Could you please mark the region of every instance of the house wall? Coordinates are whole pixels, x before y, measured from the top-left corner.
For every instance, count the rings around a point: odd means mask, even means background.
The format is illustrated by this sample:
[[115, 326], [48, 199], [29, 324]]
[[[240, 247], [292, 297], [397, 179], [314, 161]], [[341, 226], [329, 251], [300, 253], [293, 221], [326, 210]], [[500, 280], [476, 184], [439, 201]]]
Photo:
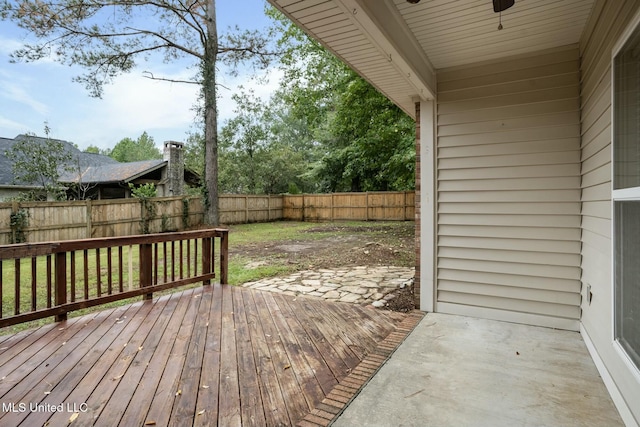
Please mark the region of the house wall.
[[579, 329], [580, 309], [580, 146], [579, 51], [577, 45], [514, 57], [504, 61], [492, 61], [440, 70], [438, 74], [437, 145], [437, 311], [575, 330]]
[[[581, 97], [582, 101], [582, 149], [581, 164], [582, 186], [582, 285], [583, 290], [582, 307], [582, 333], [610, 391], [628, 425], [633, 425], [631, 419], [635, 419], [636, 424], [640, 423], [640, 373], [628, 363], [617, 349], [613, 339], [613, 307], [611, 219], [612, 215], [611, 190], [612, 158], [611, 153], [612, 130], [611, 123], [612, 86], [611, 65], [614, 45], [619, 42], [623, 32], [640, 8], [639, 1], [626, 1], [606, 2], [601, 0], [596, 3], [580, 44], [582, 81]], [[586, 295], [589, 286], [592, 294], [591, 303]]]
[[13, 198], [18, 197], [23, 190], [21, 189], [19, 190], [7, 188], [0, 188], [0, 202], [12, 199]]

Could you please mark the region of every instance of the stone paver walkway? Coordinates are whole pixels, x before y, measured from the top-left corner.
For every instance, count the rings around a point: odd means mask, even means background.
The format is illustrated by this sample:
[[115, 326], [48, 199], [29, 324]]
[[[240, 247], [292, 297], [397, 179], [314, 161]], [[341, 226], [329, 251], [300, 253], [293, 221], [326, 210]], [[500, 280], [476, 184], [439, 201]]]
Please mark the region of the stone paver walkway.
[[261, 290], [282, 293], [288, 295], [305, 295], [324, 298], [328, 300], [361, 304], [371, 304], [377, 307], [383, 307], [387, 299], [393, 298], [393, 291], [412, 285], [415, 272], [414, 268], [386, 266], [359, 266], [351, 268], [306, 270], [284, 277], [271, 278], [243, 284], [243, 286]]

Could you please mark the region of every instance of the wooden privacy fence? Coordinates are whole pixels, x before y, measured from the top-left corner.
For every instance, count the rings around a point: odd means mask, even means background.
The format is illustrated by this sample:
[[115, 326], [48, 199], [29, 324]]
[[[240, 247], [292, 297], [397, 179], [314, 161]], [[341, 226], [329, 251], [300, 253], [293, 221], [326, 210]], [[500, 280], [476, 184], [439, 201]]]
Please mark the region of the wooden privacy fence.
[[141, 235], [137, 236], [76, 240], [46, 243], [3, 245], [0, 249], [0, 328], [55, 315], [57, 320], [65, 320], [68, 312], [141, 295], [150, 300], [154, 292], [202, 281], [206, 286], [216, 275], [214, 261], [216, 250], [215, 239], [219, 239], [219, 263], [217, 267], [222, 285], [228, 283], [228, 229], [209, 229], [189, 232]]
[[218, 204], [221, 224], [237, 224], [257, 222], [268, 222], [278, 220], [286, 219], [283, 214], [283, 210], [284, 200], [290, 196], [282, 195], [230, 195], [220, 195]]
[[[24, 242], [40, 242], [81, 239], [179, 231], [203, 225], [204, 207], [201, 197], [168, 197], [143, 200], [135, 198], [91, 201], [0, 203], [0, 245]], [[284, 220], [314, 221], [357, 220], [389, 220], [398, 221], [413, 220], [415, 213], [415, 192], [370, 192], [362, 193], [307, 194], [301, 195], [219, 195], [220, 224], [235, 224]]]
[[380, 220], [397, 221], [414, 220], [415, 214], [415, 192], [368, 192], [366, 193], [344, 193], [322, 194], [288, 195], [284, 198], [283, 215], [285, 219], [304, 221], [360, 220], [365, 221]]
[[152, 198], [144, 202], [134, 198], [124, 199], [51, 202], [22, 202], [0, 203], [0, 244], [28, 242], [42, 242], [142, 234], [143, 232], [154, 233], [180, 231], [203, 223], [203, 204], [200, 197], [172, 197], [168, 198]]

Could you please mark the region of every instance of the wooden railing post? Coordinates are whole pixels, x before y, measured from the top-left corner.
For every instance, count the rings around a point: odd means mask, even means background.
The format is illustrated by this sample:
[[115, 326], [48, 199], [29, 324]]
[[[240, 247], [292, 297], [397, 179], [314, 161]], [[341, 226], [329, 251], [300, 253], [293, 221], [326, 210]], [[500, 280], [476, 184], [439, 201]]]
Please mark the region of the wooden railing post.
[[[152, 285], [152, 273], [153, 269], [152, 250], [152, 244], [143, 243], [139, 245], [139, 261], [140, 273], [139, 271], [140, 288], [148, 287]], [[144, 295], [144, 299], [148, 300], [153, 298], [153, 293], [148, 293]]]
[[224, 230], [221, 235], [220, 256], [220, 284], [228, 284], [228, 231]]
[[[202, 240], [202, 274], [204, 275], [208, 274], [212, 272], [212, 238], [208, 237], [204, 237]], [[203, 281], [203, 285], [210, 285], [212, 282], [208, 279]]]
[[[66, 252], [58, 252], [55, 257], [55, 305], [60, 306], [67, 303], [67, 285], [66, 281], [67, 277], [66, 272], [67, 267], [66, 256]], [[56, 315], [56, 321], [63, 321], [67, 320], [67, 312]]]

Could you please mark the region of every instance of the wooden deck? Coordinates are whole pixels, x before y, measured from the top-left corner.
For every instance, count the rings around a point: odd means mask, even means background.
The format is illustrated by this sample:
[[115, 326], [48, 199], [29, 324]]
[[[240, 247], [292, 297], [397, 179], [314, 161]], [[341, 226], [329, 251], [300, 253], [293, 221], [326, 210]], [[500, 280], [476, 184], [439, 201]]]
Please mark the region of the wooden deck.
[[[318, 407], [337, 413], [322, 403], [337, 387], [356, 386], [353, 380], [342, 381], [355, 374], [362, 385], [375, 371], [370, 364], [352, 374], [368, 354], [375, 354], [379, 346], [388, 352], [396, 348], [382, 341], [392, 334], [398, 344], [409, 331], [401, 325], [409, 315], [375, 310], [366, 307], [302, 297], [295, 297], [216, 284], [113, 309], [0, 338], [0, 426], [63, 426], [70, 425], [129, 426], [155, 425], [160, 426], [290, 426], [314, 417], [309, 413], [324, 414]], [[340, 392], [345, 405], [349, 395]]]

